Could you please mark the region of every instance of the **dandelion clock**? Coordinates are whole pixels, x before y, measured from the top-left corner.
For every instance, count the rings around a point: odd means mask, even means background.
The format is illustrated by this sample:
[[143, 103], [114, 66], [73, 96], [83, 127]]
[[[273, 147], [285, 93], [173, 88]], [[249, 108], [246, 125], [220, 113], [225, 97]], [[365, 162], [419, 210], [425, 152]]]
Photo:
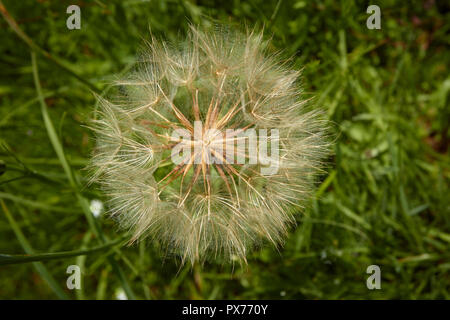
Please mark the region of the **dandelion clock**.
[[92, 180], [98, 182], [108, 199], [107, 209], [120, 226], [132, 232], [131, 242], [149, 237], [171, 252], [190, 262], [223, 259], [246, 261], [249, 252], [269, 242], [277, 246], [283, 243], [289, 229], [295, 222], [294, 215], [301, 211], [313, 188], [313, 178], [321, 166], [321, 161], [327, 153], [324, 121], [319, 118], [319, 113], [306, 107], [299, 84], [299, 71], [294, 70], [276, 54], [269, 54], [261, 33], [233, 31], [227, 28], [205, 29], [191, 27], [185, 39], [172, 43], [151, 39], [142, 52], [134, 70], [123, 78], [116, 81], [117, 94], [107, 100], [99, 97], [100, 106], [92, 125], [96, 138], [96, 147], [90, 165]]

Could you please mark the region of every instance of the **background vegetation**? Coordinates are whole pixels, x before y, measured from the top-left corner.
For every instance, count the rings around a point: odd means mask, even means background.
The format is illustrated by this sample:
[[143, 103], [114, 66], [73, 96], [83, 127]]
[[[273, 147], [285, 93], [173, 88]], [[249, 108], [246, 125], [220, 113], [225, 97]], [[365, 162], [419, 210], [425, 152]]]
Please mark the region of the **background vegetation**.
[[[367, 30], [366, 25], [368, 1], [234, 0], [226, 1], [198, 0], [32, 1], [3, 0], [0, 5], [0, 141], [0, 299], [61, 298], [115, 299], [126, 295], [140, 299], [236, 299], [361, 299], [449, 299], [450, 287], [449, 120], [449, 62], [450, 19], [448, 1], [380, 1], [382, 30]], [[209, 262], [202, 266], [181, 266], [176, 258], [163, 256], [156, 243], [147, 242], [129, 247], [123, 245], [124, 236], [107, 216], [93, 217], [88, 207], [91, 199], [104, 199], [95, 186], [86, 188], [84, 167], [93, 147], [91, 133], [84, 127], [95, 106], [94, 92], [106, 92], [110, 80], [131, 67], [137, 51], [149, 32], [171, 39], [186, 30], [188, 23], [211, 24], [216, 21], [231, 24], [264, 27], [268, 37], [272, 36], [272, 50], [282, 49], [304, 73], [305, 98], [314, 97], [315, 104], [325, 108], [337, 137], [333, 156], [306, 211], [297, 215], [299, 227], [292, 231], [284, 247], [277, 250], [269, 247], [249, 257], [249, 265], [242, 267]], [[66, 289], [66, 267], [79, 264], [83, 271], [82, 290]], [[366, 268], [374, 263], [381, 267], [382, 290], [368, 290]], [[71, 3], [81, 6], [81, 30], [68, 30], [66, 9]]]

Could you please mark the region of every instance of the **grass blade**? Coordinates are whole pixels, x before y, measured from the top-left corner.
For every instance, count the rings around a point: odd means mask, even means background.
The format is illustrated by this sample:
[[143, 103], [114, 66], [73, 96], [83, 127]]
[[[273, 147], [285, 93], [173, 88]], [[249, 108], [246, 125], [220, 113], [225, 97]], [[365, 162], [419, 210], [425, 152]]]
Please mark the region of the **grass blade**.
[[33, 262], [38, 262], [61, 259], [78, 256], [84, 256], [93, 253], [106, 250], [107, 249], [122, 242], [123, 238], [118, 239], [110, 242], [103, 245], [88, 249], [68, 251], [51, 253], [34, 254], [26, 255], [16, 255], [0, 254], [0, 266], [3, 265], [17, 264]]
[[0, 1], [0, 12], [9, 25], [12, 29], [19, 37], [22, 40], [30, 47], [33, 52], [37, 52], [41, 54], [61, 69], [78, 80], [85, 85], [95, 92], [99, 94], [99, 89], [87, 80], [83, 78], [78, 75], [73, 71], [67, 67], [57, 58], [53, 56], [48, 52], [36, 44], [28, 35], [24, 33], [15, 20], [9, 13], [3, 4], [1, 0]]
[[[71, 168], [65, 156], [63, 148], [54, 126], [48, 113], [48, 109], [43, 96], [39, 78], [37, 63], [36, 58], [36, 54], [32, 51], [31, 55], [33, 76], [37, 93], [41, 106], [41, 110], [47, 132], [52, 145], [63, 168], [66, 174], [70, 184], [74, 191], [88, 222], [91, 229], [97, 237], [101, 244], [105, 244], [107, 240], [91, 211], [90, 210], [88, 200], [82, 196], [79, 190], [78, 185]], [[129, 299], [135, 299], [134, 293], [128, 283], [121, 268], [112, 255], [109, 255], [108, 260], [121, 281], [122, 286]]]
[[[35, 252], [32, 247], [21, 230], [19, 225], [17, 223], [2, 199], [0, 199], [0, 204], [14, 232], [22, 247], [26, 253], [31, 255]], [[53, 277], [48, 271], [46, 267], [40, 262], [33, 262], [33, 265], [37, 271], [43, 279], [60, 299], [70, 299]], [[3, 257], [0, 257], [0, 263], [3, 259]]]

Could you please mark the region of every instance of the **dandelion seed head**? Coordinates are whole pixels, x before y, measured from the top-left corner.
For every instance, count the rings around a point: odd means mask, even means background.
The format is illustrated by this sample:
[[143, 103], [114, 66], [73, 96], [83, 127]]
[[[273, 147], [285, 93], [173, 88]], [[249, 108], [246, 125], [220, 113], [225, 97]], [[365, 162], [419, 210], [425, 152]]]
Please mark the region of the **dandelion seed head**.
[[[262, 34], [253, 31], [241, 32], [223, 28], [213, 31], [191, 27], [187, 37], [175, 44], [153, 39], [147, 43], [134, 70], [124, 78], [116, 81], [117, 95], [108, 100], [98, 97], [100, 109], [91, 127], [96, 136], [96, 148], [90, 164], [92, 179], [100, 184], [109, 199], [107, 204], [111, 215], [124, 227], [132, 231], [132, 242], [150, 237], [181, 257], [183, 261], [192, 262], [224, 257], [230, 261], [244, 261], [250, 251], [269, 241], [277, 246], [283, 243], [289, 229], [295, 222], [293, 212], [300, 210], [312, 192], [314, 176], [322, 166], [322, 160], [327, 153], [326, 124], [319, 118], [319, 112], [308, 109], [299, 84], [300, 73], [294, 70], [276, 54], [269, 54]], [[270, 160], [270, 156], [261, 157], [260, 145], [256, 153], [245, 149], [233, 149], [232, 159], [243, 158], [245, 163], [229, 161], [224, 150], [242, 138], [249, 144], [250, 139], [239, 136], [245, 130], [276, 130], [277, 135], [268, 137], [269, 147], [277, 144], [276, 170], [267, 174], [262, 173], [267, 164], [253, 159]], [[179, 163], [171, 162], [175, 145], [192, 151], [184, 155]], [[189, 139], [174, 138], [173, 131], [191, 134]], [[228, 130], [235, 130], [235, 135], [227, 135]]]

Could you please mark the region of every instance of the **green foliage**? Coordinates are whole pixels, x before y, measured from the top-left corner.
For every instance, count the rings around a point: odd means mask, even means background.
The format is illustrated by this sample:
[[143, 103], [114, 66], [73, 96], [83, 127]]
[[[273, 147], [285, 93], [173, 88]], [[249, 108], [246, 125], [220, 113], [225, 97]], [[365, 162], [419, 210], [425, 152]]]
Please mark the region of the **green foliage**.
[[[366, 25], [368, 2], [263, 0], [215, 2], [211, 0], [147, 1], [14, 1], [4, 0], [0, 22], [0, 193], [0, 298], [45, 298], [112, 299], [120, 289], [139, 299], [205, 298], [344, 299], [354, 298], [385, 299], [450, 298], [450, 278], [449, 131], [449, 7], [444, 1], [382, 2], [381, 7], [381, 30], [367, 30]], [[298, 227], [292, 231], [284, 247], [277, 250], [269, 247], [249, 257], [249, 266], [210, 264], [180, 267], [178, 258], [162, 256], [157, 243], [142, 243], [128, 247], [121, 245], [125, 235], [118, 231], [114, 222], [104, 217], [94, 218], [89, 209], [89, 200], [104, 198], [96, 186], [86, 186], [84, 169], [93, 147], [91, 133], [84, 127], [96, 107], [93, 92], [106, 92], [110, 81], [130, 68], [143, 39], [148, 39], [150, 30], [154, 35], [174, 39], [178, 33], [185, 33], [189, 22], [210, 25], [216, 22], [265, 28], [266, 37], [272, 36], [272, 50], [282, 50], [298, 69], [303, 68], [305, 96], [327, 111], [336, 138], [334, 154], [328, 161], [328, 168], [321, 178], [315, 198], [305, 210], [297, 215]], [[74, 263], [83, 267], [82, 291], [66, 289], [66, 267]], [[366, 268], [374, 263], [381, 267], [382, 290], [368, 290]], [[68, 30], [66, 9], [71, 3], [81, 6], [81, 30]]]

